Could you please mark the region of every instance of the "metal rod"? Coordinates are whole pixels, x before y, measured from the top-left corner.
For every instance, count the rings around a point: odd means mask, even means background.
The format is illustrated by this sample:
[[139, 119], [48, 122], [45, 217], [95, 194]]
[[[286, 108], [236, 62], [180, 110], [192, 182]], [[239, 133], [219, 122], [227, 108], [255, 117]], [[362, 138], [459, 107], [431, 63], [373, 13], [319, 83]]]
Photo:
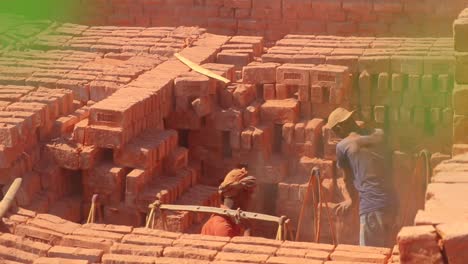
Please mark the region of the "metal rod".
[[213, 207], [199, 206], [185, 205], [181, 205], [161, 204], [159, 208], [162, 210], [177, 211], [185, 211], [203, 213], [209, 213], [234, 217], [238, 216], [245, 219], [253, 219], [265, 221], [278, 223], [281, 219], [281, 217], [273, 216], [264, 214], [227, 209]]

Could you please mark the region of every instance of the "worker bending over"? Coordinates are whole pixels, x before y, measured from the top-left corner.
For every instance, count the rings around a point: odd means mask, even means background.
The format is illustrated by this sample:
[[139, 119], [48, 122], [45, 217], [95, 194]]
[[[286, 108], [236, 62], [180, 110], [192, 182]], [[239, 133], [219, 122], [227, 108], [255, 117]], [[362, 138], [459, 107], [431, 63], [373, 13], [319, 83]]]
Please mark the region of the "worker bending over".
[[360, 233], [360, 245], [381, 247], [388, 246], [388, 239], [394, 224], [394, 209], [396, 205], [393, 194], [390, 179], [391, 163], [389, 156], [385, 147], [383, 130], [377, 129], [370, 131], [366, 131], [358, 126], [358, 125], [352, 117], [353, 113], [343, 108], [338, 108], [330, 114], [327, 125], [336, 135], [342, 139], [337, 145], [336, 150], [337, 165], [343, 175], [345, 184], [339, 187], [344, 195], [345, 201], [337, 205], [336, 212], [339, 215], [346, 213], [353, 205], [355, 194], [351, 184], [353, 184], [359, 195]]
[[[244, 168], [239, 169], [234, 169], [227, 174], [224, 180], [219, 187], [219, 192], [221, 196], [221, 208], [236, 210], [240, 208], [242, 210], [246, 210], [251, 200], [256, 184], [256, 178], [248, 175], [248, 171]], [[244, 228], [240, 223], [235, 223], [234, 220], [227, 216], [216, 215], [212, 215], [208, 221], [204, 225], [200, 234], [206, 235], [231, 237], [245, 235], [249, 235], [249, 230]]]

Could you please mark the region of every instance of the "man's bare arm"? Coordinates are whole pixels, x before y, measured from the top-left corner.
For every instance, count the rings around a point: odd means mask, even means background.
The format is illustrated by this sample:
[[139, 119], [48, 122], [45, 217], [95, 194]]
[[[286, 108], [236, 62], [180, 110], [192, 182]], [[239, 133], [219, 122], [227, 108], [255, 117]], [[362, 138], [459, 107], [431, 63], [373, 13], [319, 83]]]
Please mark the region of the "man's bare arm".
[[338, 215], [342, 215], [347, 213], [353, 205], [355, 194], [354, 187], [352, 186], [351, 179], [351, 171], [348, 169], [340, 169], [340, 171], [342, 176], [337, 179], [337, 185], [344, 199], [344, 201], [338, 204], [335, 208], [335, 213]]
[[352, 203], [354, 199], [355, 195], [355, 191], [353, 186], [352, 185], [352, 173], [349, 168], [345, 167], [346, 168], [339, 169], [340, 176], [337, 180], [337, 185], [343, 197], [344, 201], [346, 201]]

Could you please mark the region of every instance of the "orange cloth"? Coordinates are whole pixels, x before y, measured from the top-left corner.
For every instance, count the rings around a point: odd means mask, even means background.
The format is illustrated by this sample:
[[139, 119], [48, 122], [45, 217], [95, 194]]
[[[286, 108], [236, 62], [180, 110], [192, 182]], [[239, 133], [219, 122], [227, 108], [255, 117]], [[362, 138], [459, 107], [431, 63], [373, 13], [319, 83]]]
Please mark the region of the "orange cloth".
[[228, 217], [217, 215], [212, 215], [208, 221], [204, 225], [201, 232], [202, 235], [219, 236], [230, 237], [241, 236], [241, 227], [232, 222]]

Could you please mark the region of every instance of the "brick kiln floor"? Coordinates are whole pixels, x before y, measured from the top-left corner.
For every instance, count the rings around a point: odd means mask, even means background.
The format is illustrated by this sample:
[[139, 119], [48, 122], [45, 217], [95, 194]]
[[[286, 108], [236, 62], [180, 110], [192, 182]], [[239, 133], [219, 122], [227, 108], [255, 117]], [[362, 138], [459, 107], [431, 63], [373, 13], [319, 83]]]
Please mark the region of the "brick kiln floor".
[[[10, 231], [0, 236], [0, 256], [9, 260], [29, 263], [39, 256], [87, 259], [91, 262], [122, 263], [173, 263], [172, 257], [227, 263], [238, 261], [257, 263], [303, 263], [308, 257], [322, 261], [330, 259], [385, 263], [390, 250], [351, 247], [279, 242], [254, 238], [211, 238], [141, 229], [150, 203], [158, 197], [165, 203], [219, 205], [216, 185], [230, 168], [245, 163], [260, 182], [253, 210], [273, 214], [287, 214], [296, 224], [310, 169], [318, 165], [322, 171], [324, 190], [332, 202], [339, 202], [332, 177], [335, 173], [334, 152], [336, 140], [331, 132], [323, 127], [326, 117], [335, 106], [358, 108], [362, 120], [389, 129], [395, 153], [396, 183], [404, 182], [412, 167], [411, 156], [401, 152], [420, 150], [406, 148], [409, 142], [417, 142], [416, 146], [428, 146], [435, 152], [450, 153], [452, 113], [450, 95], [453, 86], [454, 60], [451, 39], [371, 38], [289, 35], [268, 49], [260, 37], [212, 35], [197, 27], [92, 27], [43, 21], [27, 21], [2, 17], [0, 44], [0, 183], [5, 191], [14, 177], [24, 178], [16, 202], [22, 209], [5, 220]], [[169, 216], [169, 230], [177, 232], [195, 232], [204, 219], [187, 213], [174, 213]], [[175, 52], [231, 80], [227, 86], [192, 71], [173, 56]], [[92, 194], [98, 194], [103, 225], [78, 225], [88, 215]], [[356, 243], [356, 222], [349, 221], [347, 230], [339, 230], [341, 243]], [[419, 194], [423, 203], [424, 190], [406, 189], [398, 195], [406, 198], [408, 191]], [[322, 241], [329, 241], [330, 234], [322, 231]], [[415, 201], [412, 210], [415, 215], [421, 201]], [[447, 155], [437, 154], [432, 160], [447, 159]], [[53, 263], [49, 258], [36, 263]], [[257, 231], [261, 235], [268, 235], [267, 231]]]

